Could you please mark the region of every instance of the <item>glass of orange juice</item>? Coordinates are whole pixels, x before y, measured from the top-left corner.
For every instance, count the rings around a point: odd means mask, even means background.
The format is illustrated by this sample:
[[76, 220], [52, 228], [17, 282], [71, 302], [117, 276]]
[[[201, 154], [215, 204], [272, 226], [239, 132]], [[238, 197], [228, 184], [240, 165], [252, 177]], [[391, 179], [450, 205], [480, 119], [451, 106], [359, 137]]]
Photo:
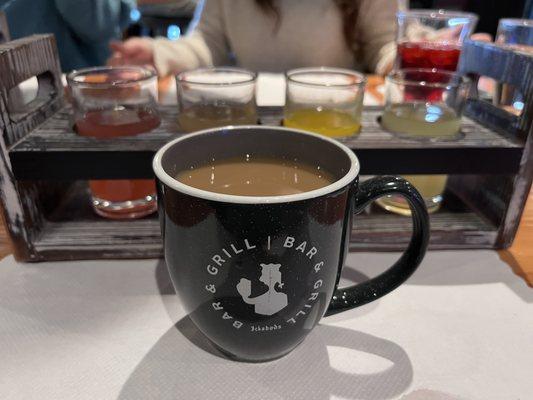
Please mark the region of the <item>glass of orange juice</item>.
[[[72, 98], [75, 129], [79, 135], [95, 138], [103, 142], [118, 137], [133, 136], [151, 131], [159, 126], [160, 118], [157, 106], [157, 76], [153, 70], [135, 66], [125, 66], [123, 67], [97, 67], [78, 70], [69, 74], [67, 78]], [[154, 213], [157, 209], [155, 179], [114, 179], [112, 180], [89, 180], [89, 186], [91, 190], [93, 210], [99, 215], [111, 219], [131, 219], [138, 218]]]
[[364, 75], [351, 70], [335, 68], [320, 67], [318, 68], [304, 68], [288, 71], [286, 75], [287, 82], [286, 99], [284, 114], [284, 125], [288, 127], [310, 131], [334, 138], [346, 137], [356, 135], [360, 132], [363, 100], [366, 79]]

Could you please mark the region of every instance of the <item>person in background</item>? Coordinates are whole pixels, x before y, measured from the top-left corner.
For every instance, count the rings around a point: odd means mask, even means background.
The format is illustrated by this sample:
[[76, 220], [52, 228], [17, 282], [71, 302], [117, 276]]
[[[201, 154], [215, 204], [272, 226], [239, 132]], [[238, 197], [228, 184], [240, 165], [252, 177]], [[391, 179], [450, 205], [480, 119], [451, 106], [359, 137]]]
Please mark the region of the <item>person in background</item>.
[[143, 16], [156, 16], [173, 17], [185, 15], [192, 15], [194, 12], [198, 4], [198, 0], [137, 0], [138, 7]]
[[137, 0], [137, 5], [139, 13], [137, 15], [139, 19], [138, 28], [138, 32], [133, 31], [135, 25], [131, 25], [128, 37], [139, 36], [165, 36], [172, 38], [179, 37], [182, 31], [185, 31], [190, 24], [199, 0]]
[[42, 33], [53, 33], [56, 39], [62, 68], [65, 72], [75, 69], [104, 64], [110, 55], [109, 46], [109, 40], [120, 39], [122, 30], [129, 24], [130, 12], [135, 5], [135, 0], [0, 0], [0, 9], [6, 13], [12, 40], [33, 34]]
[[151, 64], [155, 66], [159, 74], [163, 76], [201, 67], [235, 64], [241, 67], [256, 71], [282, 72], [293, 68], [311, 66], [331, 66], [371, 71], [384, 75], [392, 66], [395, 55], [395, 43], [397, 0], [222, 0], [204, 0], [198, 5], [196, 18], [188, 35], [174, 41], [166, 39], [132, 38], [124, 42], [112, 43], [113, 56], [108, 62], [113, 65], [130, 64]]

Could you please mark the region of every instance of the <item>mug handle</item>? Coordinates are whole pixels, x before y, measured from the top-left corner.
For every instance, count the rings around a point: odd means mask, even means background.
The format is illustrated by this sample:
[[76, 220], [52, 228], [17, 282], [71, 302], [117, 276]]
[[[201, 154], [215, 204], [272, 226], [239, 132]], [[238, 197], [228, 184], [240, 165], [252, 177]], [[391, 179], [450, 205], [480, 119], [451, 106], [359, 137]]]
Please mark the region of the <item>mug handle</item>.
[[428, 212], [423, 199], [419, 193], [409, 182], [402, 178], [391, 176], [384, 176], [370, 179], [361, 184], [355, 195], [355, 213], [357, 214], [363, 211], [366, 206], [373, 201], [385, 195], [398, 194], [404, 197], [410, 205], [413, 223], [412, 236], [408, 246], [398, 261], [386, 271], [379, 275], [360, 284], [345, 288], [336, 287], [332, 299], [325, 315], [331, 315], [369, 303], [387, 294], [398, 287], [410, 277], [422, 261], [428, 245], [430, 228]]

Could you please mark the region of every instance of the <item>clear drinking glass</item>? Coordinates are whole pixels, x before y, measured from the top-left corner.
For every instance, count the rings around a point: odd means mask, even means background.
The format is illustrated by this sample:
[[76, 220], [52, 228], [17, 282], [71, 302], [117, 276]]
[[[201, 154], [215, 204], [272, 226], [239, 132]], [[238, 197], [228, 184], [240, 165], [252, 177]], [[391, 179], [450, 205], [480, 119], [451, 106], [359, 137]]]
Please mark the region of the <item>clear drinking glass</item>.
[[[521, 19], [500, 19], [496, 37], [496, 43], [501, 44], [521, 52], [533, 53], [533, 20]], [[506, 84], [497, 84], [494, 96], [494, 104], [507, 110], [519, 116], [523, 110], [524, 105], [523, 96], [512, 87]]]
[[[453, 140], [460, 135], [461, 118], [470, 87], [470, 81], [461, 75], [447, 71], [432, 69], [403, 69], [392, 73], [385, 79], [386, 103], [381, 122], [384, 128], [394, 133], [418, 140], [434, 141], [439, 140]], [[416, 187], [424, 198], [429, 212], [435, 212], [440, 206], [447, 179], [447, 175], [410, 175], [404, 177]], [[406, 215], [410, 215], [409, 205], [402, 199], [394, 195], [378, 200], [378, 204], [390, 211]]]
[[[104, 140], [112, 138], [135, 135], [147, 132], [159, 126], [160, 119], [157, 108], [157, 78], [154, 71], [140, 67], [103, 67], [89, 68], [75, 71], [68, 75], [67, 79], [71, 94], [74, 114], [75, 129], [79, 135], [92, 137]], [[120, 180], [90, 180], [89, 184], [92, 194], [92, 205], [97, 214], [111, 219], [129, 219], [142, 217], [155, 211], [157, 206], [154, 179]]]
[[533, 20], [529, 19], [501, 19], [499, 22], [496, 38], [496, 42], [506, 44], [511, 46], [516, 45], [520, 50], [523, 46], [527, 50], [531, 51], [531, 46], [533, 46]]
[[284, 126], [300, 129], [318, 133], [335, 138], [351, 136], [359, 133], [361, 126], [361, 119], [364, 91], [366, 80], [364, 75], [353, 71], [344, 69], [320, 67], [321, 68], [305, 68], [288, 71], [286, 75], [287, 85], [284, 115]]
[[435, 68], [452, 71], [456, 70], [463, 42], [472, 34], [478, 19], [475, 14], [441, 10], [407, 10], [397, 12], [398, 29], [397, 40], [398, 50], [396, 64], [396, 68]]
[[258, 121], [255, 98], [256, 74], [247, 70], [235, 68], [206, 68], [181, 73], [177, 77], [177, 88], [179, 113], [178, 118], [181, 128], [187, 132], [191, 132], [216, 127], [231, 125], [255, 125]]

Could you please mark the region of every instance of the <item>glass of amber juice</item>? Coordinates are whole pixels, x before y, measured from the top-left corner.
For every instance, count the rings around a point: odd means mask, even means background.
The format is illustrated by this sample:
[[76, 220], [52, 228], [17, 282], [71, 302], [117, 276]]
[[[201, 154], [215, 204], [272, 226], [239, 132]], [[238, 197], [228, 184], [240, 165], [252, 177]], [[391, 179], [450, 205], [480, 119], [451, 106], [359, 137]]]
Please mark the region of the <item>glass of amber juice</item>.
[[[157, 97], [157, 78], [154, 71], [140, 67], [104, 67], [88, 68], [72, 72], [67, 78], [72, 98], [75, 128], [78, 134], [99, 139], [103, 141], [119, 137], [132, 136], [147, 132], [159, 126], [160, 120], [156, 105]], [[92, 204], [96, 214], [113, 219], [127, 219], [138, 218], [149, 214], [157, 210], [154, 179], [119, 179], [117, 180], [90, 180], [89, 185], [92, 195]]]
[[[430, 141], [455, 140], [460, 134], [462, 112], [470, 89], [470, 81], [465, 77], [448, 71], [432, 69], [404, 69], [391, 73], [386, 79], [385, 90], [386, 104], [381, 120], [382, 125], [387, 130], [411, 139]], [[447, 179], [447, 175], [412, 175], [403, 177], [414, 185], [424, 198], [429, 213], [439, 209]], [[411, 215], [409, 205], [397, 196], [389, 196], [378, 200], [378, 204], [390, 211], [406, 215]]]
[[284, 115], [284, 126], [305, 130], [336, 138], [346, 137], [356, 135], [360, 132], [363, 100], [366, 79], [364, 75], [351, 70], [321, 67], [322, 68], [302, 68], [289, 71], [286, 76], [287, 81], [286, 100]]
[[255, 98], [256, 74], [245, 69], [221, 67], [219, 68], [207, 68], [184, 72], [178, 75], [176, 80], [177, 86], [179, 112], [178, 116], [179, 124], [184, 131], [189, 132], [229, 125], [255, 125], [258, 121]]

